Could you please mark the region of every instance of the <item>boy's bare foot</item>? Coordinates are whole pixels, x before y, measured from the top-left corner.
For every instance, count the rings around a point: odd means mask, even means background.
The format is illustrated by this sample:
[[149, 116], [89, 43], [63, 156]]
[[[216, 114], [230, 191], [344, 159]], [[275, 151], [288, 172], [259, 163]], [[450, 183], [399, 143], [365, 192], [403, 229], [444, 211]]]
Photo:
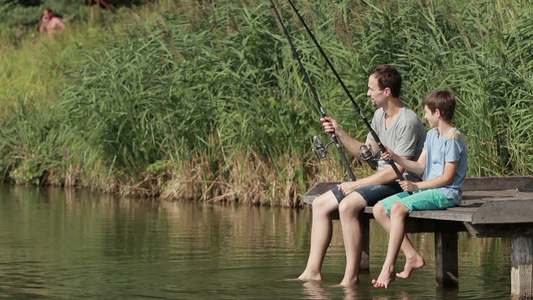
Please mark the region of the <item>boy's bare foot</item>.
[[394, 272], [386, 272], [382, 270], [377, 280], [375, 279], [372, 280], [372, 285], [376, 288], [388, 288], [391, 282], [395, 280], [396, 276]]
[[405, 279], [409, 278], [411, 274], [414, 270], [419, 269], [425, 266], [425, 261], [422, 256], [418, 255], [417, 256], [411, 259], [407, 259], [404, 268], [405, 269], [401, 272], [396, 274], [396, 276]]

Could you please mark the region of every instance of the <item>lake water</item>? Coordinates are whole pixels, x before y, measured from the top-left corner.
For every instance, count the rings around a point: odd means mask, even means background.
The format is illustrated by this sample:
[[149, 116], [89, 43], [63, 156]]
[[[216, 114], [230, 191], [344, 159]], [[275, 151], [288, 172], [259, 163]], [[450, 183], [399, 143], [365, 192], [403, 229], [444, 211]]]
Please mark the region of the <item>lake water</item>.
[[[312, 215], [308, 209], [293, 209], [254, 207], [225, 204], [205, 204], [190, 202], [162, 202], [154, 200], [125, 199], [79, 190], [44, 189], [4, 185], [0, 187], [0, 298], [13, 299], [309, 299], [510, 299], [510, 240], [500, 238], [476, 239], [463, 232], [459, 236], [459, 289], [442, 289], [435, 286], [433, 234], [411, 234], [412, 241], [426, 259], [427, 266], [413, 273], [411, 279], [395, 281], [388, 290], [374, 289], [370, 281], [378, 275], [386, 251], [387, 234], [371, 220], [370, 273], [360, 276], [361, 284], [348, 289], [329, 287], [340, 282], [344, 268], [344, 252], [339, 224], [334, 221], [334, 237], [323, 268], [324, 282], [287, 282], [283, 279], [298, 277], [307, 260]], [[403, 257], [399, 258], [397, 268], [403, 267]]]

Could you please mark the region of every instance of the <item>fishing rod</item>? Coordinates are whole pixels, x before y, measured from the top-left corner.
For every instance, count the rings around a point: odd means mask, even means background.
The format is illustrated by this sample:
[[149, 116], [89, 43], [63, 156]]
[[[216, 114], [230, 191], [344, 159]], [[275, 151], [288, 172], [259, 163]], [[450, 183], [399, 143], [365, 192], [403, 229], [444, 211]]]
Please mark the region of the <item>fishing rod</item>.
[[[387, 151], [385, 147], [381, 142], [375, 131], [372, 128], [370, 124], [364, 114], [362, 110], [356, 102], [341, 78], [320, 45], [295, 6], [292, 0], [287, 0], [298, 17], [298, 18], [317, 47], [323, 57], [341, 85], [343, 89], [353, 104], [359, 112], [359, 113], [370, 132], [375, 141], [378, 145], [381, 152], [385, 153]], [[392, 159], [385, 160], [390, 164], [397, 176], [401, 180], [405, 180], [402, 174]]]
[[[325, 111], [318, 97], [318, 95], [313, 85], [305, 68], [302, 63], [298, 53], [294, 44], [273, 1], [274, 0], [270, 0], [273, 9], [275, 13], [279, 23], [282, 28], [285, 35], [290, 45], [293, 55], [296, 59], [301, 71], [304, 75], [305, 81], [306, 81], [317, 104], [322, 117], [326, 117]], [[340, 143], [337, 137], [334, 132], [330, 133], [332, 141], [325, 146], [324, 146], [322, 141], [316, 134], [313, 138], [313, 142], [317, 153], [321, 159], [325, 159], [327, 152], [327, 147], [333, 143], [337, 148], [341, 157], [342, 162], [349, 175], [349, 176], [352, 181], [356, 181], [356, 178], [350, 166]]]

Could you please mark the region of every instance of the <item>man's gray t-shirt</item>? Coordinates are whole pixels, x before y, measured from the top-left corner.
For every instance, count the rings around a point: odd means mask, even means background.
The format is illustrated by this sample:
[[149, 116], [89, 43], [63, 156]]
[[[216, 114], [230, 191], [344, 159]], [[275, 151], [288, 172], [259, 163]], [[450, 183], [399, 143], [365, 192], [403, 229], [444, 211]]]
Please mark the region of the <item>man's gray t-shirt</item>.
[[[396, 154], [400, 156], [409, 157], [415, 161], [418, 159], [423, 149], [426, 133], [425, 127], [415, 112], [405, 107], [403, 107], [396, 118], [387, 130], [385, 126], [386, 124], [385, 120], [386, 115], [382, 107], [376, 110], [373, 117], [371, 125], [382, 144], [390, 148]], [[405, 179], [412, 181], [422, 181], [422, 174], [418, 174], [407, 171], [404, 174]], [[378, 163], [378, 171], [391, 166], [384, 161], [384, 160], [380, 159]], [[375, 141], [371, 133], [368, 133], [367, 138], [373, 141]], [[379, 149], [372, 149], [375, 151], [379, 151]]]

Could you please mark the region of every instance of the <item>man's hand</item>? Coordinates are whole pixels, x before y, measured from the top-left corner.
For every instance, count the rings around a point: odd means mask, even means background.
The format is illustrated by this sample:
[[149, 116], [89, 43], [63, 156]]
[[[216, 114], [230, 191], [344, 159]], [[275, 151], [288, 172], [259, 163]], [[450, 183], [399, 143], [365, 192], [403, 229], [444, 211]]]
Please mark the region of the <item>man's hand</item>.
[[416, 182], [412, 182], [407, 180], [400, 181], [400, 185], [403, 190], [408, 192], [410, 191], [414, 191], [419, 189], [417, 184]]
[[320, 118], [320, 120], [324, 129], [324, 130], [327, 134], [336, 133], [336, 131], [342, 130], [341, 129], [341, 128], [337, 121], [329, 117], [322, 117], [324, 118]]
[[343, 182], [338, 185], [338, 190], [346, 196], [347, 196], [358, 188], [356, 182]]

